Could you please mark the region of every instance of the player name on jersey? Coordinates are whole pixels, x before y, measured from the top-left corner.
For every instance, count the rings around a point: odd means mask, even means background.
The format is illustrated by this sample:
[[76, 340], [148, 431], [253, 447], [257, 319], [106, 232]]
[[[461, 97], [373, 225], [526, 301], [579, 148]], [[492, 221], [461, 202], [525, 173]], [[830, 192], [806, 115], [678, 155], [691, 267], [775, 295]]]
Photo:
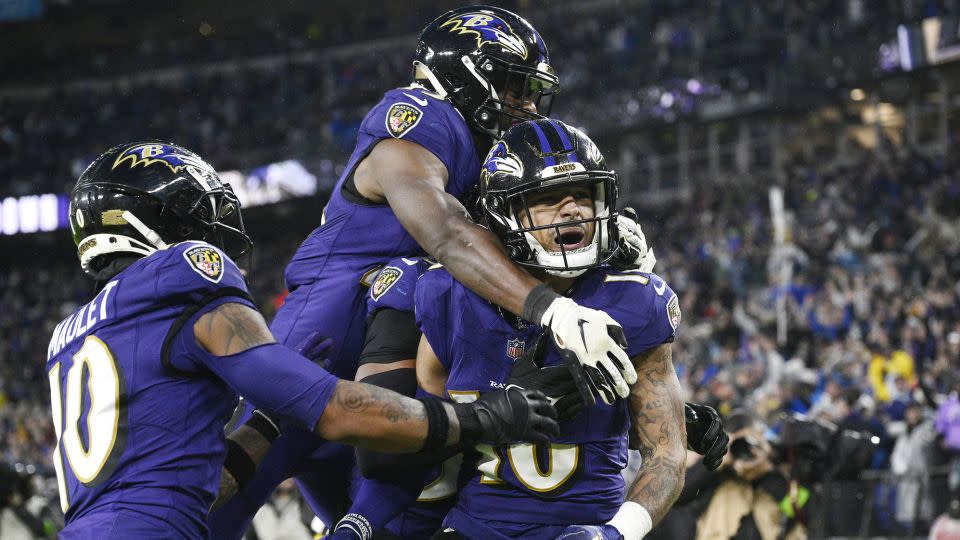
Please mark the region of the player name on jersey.
[[109, 318], [114, 314], [108, 308], [111, 290], [118, 284], [115, 280], [107, 283], [97, 296], [90, 302], [80, 308], [76, 312], [59, 323], [56, 327], [48, 346], [48, 354], [47, 361], [58, 353], [67, 345], [88, 331], [98, 322]]

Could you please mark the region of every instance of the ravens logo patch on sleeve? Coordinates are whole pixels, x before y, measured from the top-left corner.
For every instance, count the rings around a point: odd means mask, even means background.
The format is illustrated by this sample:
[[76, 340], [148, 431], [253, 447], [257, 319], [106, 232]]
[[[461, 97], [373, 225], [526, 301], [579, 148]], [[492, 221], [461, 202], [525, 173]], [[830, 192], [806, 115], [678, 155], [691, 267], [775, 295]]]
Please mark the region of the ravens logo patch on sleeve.
[[682, 316], [677, 295], [675, 295], [668, 301], [667, 308], [667, 313], [671, 327], [675, 330], [680, 323]]
[[374, 301], [378, 301], [400, 278], [404, 272], [399, 268], [391, 266], [387, 266], [380, 271], [371, 287], [371, 296]]
[[183, 255], [190, 265], [192, 269], [204, 278], [214, 283], [219, 283], [224, 273], [224, 265], [223, 256], [215, 249], [210, 246], [204, 245], [198, 245], [183, 252]]
[[387, 130], [394, 138], [401, 138], [418, 124], [423, 114], [421, 110], [415, 106], [405, 103], [396, 103], [391, 106], [386, 115], [385, 122]]

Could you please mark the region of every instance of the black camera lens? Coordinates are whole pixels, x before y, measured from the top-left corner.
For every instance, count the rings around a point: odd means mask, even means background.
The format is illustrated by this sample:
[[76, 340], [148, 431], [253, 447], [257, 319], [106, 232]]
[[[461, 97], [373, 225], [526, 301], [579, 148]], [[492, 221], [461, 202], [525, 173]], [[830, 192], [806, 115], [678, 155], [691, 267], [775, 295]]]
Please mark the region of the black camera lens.
[[733, 441], [730, 446], [730, 452], [733, 459], [742, 459], [740, 460], [752, 459], [755, 455], [755, 449], [759, 446], [758, 442], [751, 437], [742, 437]]

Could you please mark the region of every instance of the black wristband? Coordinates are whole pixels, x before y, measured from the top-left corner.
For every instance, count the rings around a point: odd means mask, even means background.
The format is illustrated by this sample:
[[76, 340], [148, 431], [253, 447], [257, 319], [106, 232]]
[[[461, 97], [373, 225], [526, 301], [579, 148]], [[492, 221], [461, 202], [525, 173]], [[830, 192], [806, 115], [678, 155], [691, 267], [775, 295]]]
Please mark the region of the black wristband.
[[256, 431], [265, 438], [268, 442], [272, 443], [281, 434], [275, 422], [271, 419], [263, 412], [258, 409], [253, 412], [251, 417], [244, 425]]
[[530, 292], [524, 302], [522, 318], [527, 321], [539, 325], [544, 314], [547, 309], [560, 295], [545, 284], [541, 283]]
[[253, 461], [239, 443], [230, 439], [226, 439], [226, 455], [224, 460], [223, 467], [232, 475], [236, 482], [239, 489], [243, 489], [254, 475], [256, 467]]
[[476, 408], [468, 404], [458, 404], [454, 403], [453, 407], [459, 423], [460, 437], [459, 444], [464, 447], [469, 447], [480, 440], [482, 433], [482, 429], [479, 417]]
[[431, 397], [426, 397], [418, 399], [425, 407], [428, 424], [428, 431], [421, 452], [432, 453], [444, 448], [446, 445], [449, 432], [449, 419], [442, 403], [439, 399]]

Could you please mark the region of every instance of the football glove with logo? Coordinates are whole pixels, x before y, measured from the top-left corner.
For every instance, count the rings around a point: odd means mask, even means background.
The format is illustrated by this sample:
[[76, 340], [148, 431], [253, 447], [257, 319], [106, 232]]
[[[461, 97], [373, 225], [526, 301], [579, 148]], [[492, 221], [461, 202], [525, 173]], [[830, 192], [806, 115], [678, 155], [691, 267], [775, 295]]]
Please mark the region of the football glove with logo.
[[[583, 399], [579, 392], [569, 366], [558, 366], [542, 367], [548, 341], [542, 333], [536, 340], [532, 347], [528, 347], [521, 357], [516, 361], [510, 375], [507, 388], [534, 389], [544, 393], [557, 412], [558, 420], [563, 421], [574, 417], [583, 409]], [[580, 369], [578, 364], [575, 369]]]
[[605, 404], [611, 405], [617, 397], [626, 398], [629, 394], [629, 385], [636, 382], [637, 376], [633, 365], [625, 351], [627, 343], [621, 326], [606, 313], [580, 306], [570, 299], [558, 296], [546, 311], [540, 324], [550, 329], [554, 343], [561, 355], [572, 365], [580, 364], [581, 370], [572, 369], [575, 381], [584, 396], [585, 403], [589, 406], [595, 402], [594, 396], [599, 397]]
[[719, 467], [727, 450], [729, 438], [723, 429], [722, 419], [715, 409], [704, 404], [686, 403], [685, 408], [687, 439], [687, 445], [689, 449], [704, 456], [703, 463], [709, 470], [714, 470]]

